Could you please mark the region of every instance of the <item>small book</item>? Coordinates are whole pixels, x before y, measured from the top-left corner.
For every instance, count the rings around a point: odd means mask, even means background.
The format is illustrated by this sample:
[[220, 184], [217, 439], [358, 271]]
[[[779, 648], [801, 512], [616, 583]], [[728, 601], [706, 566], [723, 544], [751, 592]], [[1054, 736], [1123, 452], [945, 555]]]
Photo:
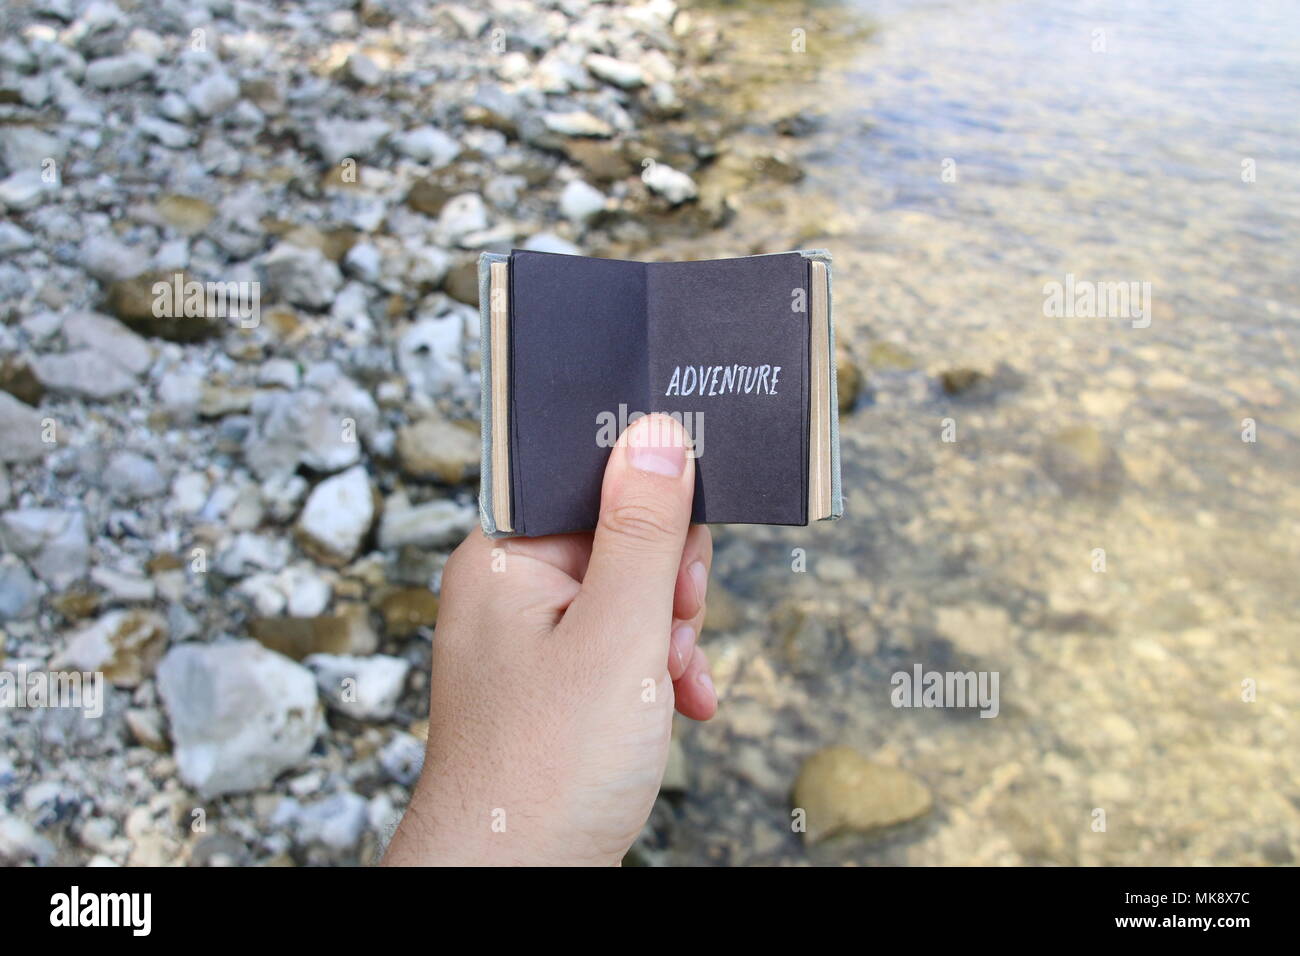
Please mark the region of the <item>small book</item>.
[[482, 460], [480, 510], [484, 531], [491, 536], [534, 536], [589, 530], [597, 525], [604, 465], [621, 432], [639, 415], [660, 412], [676, 417], [690, 437], [695, 467], [694, 522], [802, 525], [842, 515], [830, 256], [821, 250], [688, 262], [637, 262], [517, 250], [509, 254], [483, 253], [479, 262], [482, 398]]

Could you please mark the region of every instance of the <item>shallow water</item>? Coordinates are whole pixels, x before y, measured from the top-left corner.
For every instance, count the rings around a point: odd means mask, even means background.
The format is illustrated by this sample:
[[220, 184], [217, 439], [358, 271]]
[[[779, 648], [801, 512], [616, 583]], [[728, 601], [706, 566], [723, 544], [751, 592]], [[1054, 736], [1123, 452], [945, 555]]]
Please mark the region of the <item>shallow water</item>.
[[[727, 528], [717, 531], [715, 625], [706, 635], [724, 702], [711, 725], [679, 725], [690, 774], [684, 797], [658, 805], [645, 851], [668, 862], [1185, 864], [1291, 862], [1300, 851], [1300, 625], [1300, 488], [1300, 136], [1300, 23], [1289, 3], [875, 3], [852, 4], [707, 6], [695, 15], [723, 26], [717, 106], [745, 116], [731, 143], [786, 150], [807, 174], [799, 183], [736, 186], [737, 219], [722, 233], [663, 251], [718, 255], [817, 245], [834, 251], [837, 334], [869, 379], [856, 408], [841, 418], [846, 518], [814, 529]], [[933, 793], [933, 811], [902, 827], [806, 847], [790, 829], [790, 789], [806, 756], [837, 743], [915, 773]], [[919, 662], [928, 670], [998, 672], [999, 716], [981, 720], [973, 710], [893, 708], [890, 676]], [[1134, 282], [1147, 313], [1045, 316], [1045, 285], [1070, 282]], [[808, 106], [827, 117], [811, 136], [777, 137], [771, 122]], [[963, 395], [945, 395], [939, 375], [966, 367], [990, 376]], [[806, 53], [790, 53], [791, 30], [805, 29]], [[795, 548], [806, 549], [807, 572], [792, 569]]]

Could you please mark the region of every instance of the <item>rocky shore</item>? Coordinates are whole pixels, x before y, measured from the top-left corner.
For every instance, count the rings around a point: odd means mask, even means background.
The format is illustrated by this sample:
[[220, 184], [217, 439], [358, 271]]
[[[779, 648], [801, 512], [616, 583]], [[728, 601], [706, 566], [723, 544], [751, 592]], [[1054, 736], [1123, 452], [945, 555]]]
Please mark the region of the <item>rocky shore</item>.
[[[693, 235], [726, 219], [737, 170], [720, 153], [721, 123], [691, 113], [715, 34], [672, 1], [434, 4], [389, 0], [287, 3], [45, 0], [0, 11], [0, 575], [0, 668], [14, 680], [49, 671], [103, 673], [103, 716], [88, 718], [77, 708], [7, 706], [0, 721], [0, 862], [79, 864], [365, 863], [376, 860], [421, 766], [429, 657], [441, 565], [476, 519], [478, 355], [475, 262], [483, 248], [635, 253], [663, 234]], [[745, 181], [783, 170], [743, 160]]]

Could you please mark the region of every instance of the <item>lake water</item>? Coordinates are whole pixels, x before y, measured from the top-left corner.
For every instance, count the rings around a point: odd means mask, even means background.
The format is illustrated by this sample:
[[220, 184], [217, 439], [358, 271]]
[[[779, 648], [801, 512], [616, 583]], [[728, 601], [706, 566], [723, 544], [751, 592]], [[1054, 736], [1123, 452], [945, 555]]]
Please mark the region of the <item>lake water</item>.
[[[834, 253], [837, 334], [868, 380], [854, 410], [841, 417], [846, 518], [811, 529], [728, 528], [717, 531], [715, 626], [706, 634], [724, 704], [712, 724], [678, 726], [690, 780], [682, 797], [659, 802], [644, 852], [673, 863], [1178, 864], [1292, 862], [1300, 849], [1300, 486], [1300, 15], [1291, 3], [863, 3], [706, 5], [692, 11], [699, 23], [721, 27], [714, 96], [718, 113], [743, 119], [725, 144], [733, 150], [780, 151], [806, 174], [796, 183], [735, 178], [736, 219], [721, 232], [662, 246], [664, 255], [722, 255], [824, 245]], [[790, 827], [790, 790], [807, 756], [839, 743], [915, 774], [932, 792], [934, 808], [919, 821], [806, 848]], [[923, 669], [999, 673], [999, 713], [893, 707], [891, 675]], [[772, 124], [803, 109], [821, 117], [807, 135], [777, 136]]]

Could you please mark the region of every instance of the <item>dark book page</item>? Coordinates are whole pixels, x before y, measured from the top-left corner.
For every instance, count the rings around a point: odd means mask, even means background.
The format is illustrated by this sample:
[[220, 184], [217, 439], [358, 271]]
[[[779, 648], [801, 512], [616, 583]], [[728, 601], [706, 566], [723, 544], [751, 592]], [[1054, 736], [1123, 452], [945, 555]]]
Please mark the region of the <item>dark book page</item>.
[[695, 522], [805, 525], [807, 519], [808, 411], [808, 266], [802, 255], [792, 254], [680, 263], [647, 264], [650, 411], [678, 413], [701, 451], [696, 463]]
[[642, 263], [520, 251], [513, 252], [511, 263], [511, 309], [510, 372], [512, 445], [511, 464], [514, 531], [533, 536], [595, 528], [598, 516], [601, 480], [611, 447], [601, 443], [600, 415], [619, 416], [620, 405], [633, 411], [647, 408], [647, 347], [645, 267]]

